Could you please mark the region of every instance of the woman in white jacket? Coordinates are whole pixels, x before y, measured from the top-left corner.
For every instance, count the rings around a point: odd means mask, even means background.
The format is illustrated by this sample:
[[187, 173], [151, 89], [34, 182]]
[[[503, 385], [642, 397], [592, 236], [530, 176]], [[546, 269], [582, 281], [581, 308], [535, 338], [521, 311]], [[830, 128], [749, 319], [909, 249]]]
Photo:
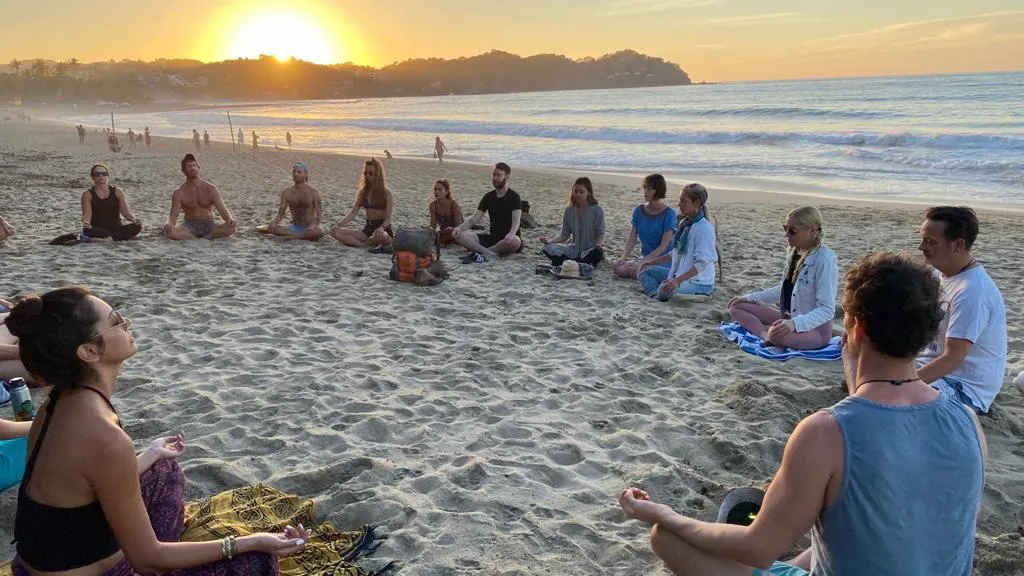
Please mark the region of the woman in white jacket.
[[735, 298], [729, 303], [729, 311], [734, 321], [740, 323], [747, 331], [760, 337], [764, 342], [783, 347], [806, 350], [822, 348], [831, 340], [839, 275], [836, 258], [832, 251], [823, 244], [822, 216], [815, 207], [802, 207], [789, 212], [784, 227], [790, 248], [781, 283], [771, 288]]

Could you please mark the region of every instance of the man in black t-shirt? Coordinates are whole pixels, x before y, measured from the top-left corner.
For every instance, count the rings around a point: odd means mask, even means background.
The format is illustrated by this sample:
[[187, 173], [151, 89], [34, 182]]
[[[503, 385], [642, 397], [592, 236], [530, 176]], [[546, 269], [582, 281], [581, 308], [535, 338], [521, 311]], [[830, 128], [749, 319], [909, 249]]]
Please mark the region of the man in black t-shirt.
[[[472, 254], [462, 261], [469, 263], [479, 263], [498, 256], [522, 251], [523, 245], [520, 233], [520, 226], [522, 214], [522, 204], [520, 196], [508, 186], [508, 179], [511, 169], [505, 162], [499, 162], [494, 168], [492, 175], [493, 190], [484, 195], [479, 204], [476, 212], [458, 227], [453, 229], [452, 236], [460, 245], [472, 251]], [[488, 234], [479, 234], [469, 229], [479, 222], [486, 211], [489, 218], [490, 228]]]

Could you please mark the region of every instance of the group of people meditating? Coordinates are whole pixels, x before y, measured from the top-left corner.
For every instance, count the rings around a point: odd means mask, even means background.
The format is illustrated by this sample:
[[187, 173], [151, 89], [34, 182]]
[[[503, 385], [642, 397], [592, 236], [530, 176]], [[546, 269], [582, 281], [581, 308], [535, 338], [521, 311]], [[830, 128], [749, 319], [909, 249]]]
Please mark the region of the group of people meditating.
[[[653, 524], [650, 541], [654, 552], [676, 575], [763, 575], [919, 574], [961, 576], [971, 573], [976, 520], [983, 488], [987, 448], [977, 415], [987, 412], [1002, 384], [1007, 352], [1005, 309], [997, 287], [971, 251], [980, 227], [970, 208], [940, 207], [928, 210], [920, 230], [920, 248], [930, 268], [898, 254], [870, 254], [846, 272], [843, 294], [843, 361], [848, 398], [805, 419], [794, 430], [759, 511], [749, 526], [706, 523], [677, 513], [640, 488], [627, 487], [617, 497], [626, 516]], [[210, 542], [181, 543], [184, 476], [175, 461], [186, 449], [182, 435], [160, 438], [137, 454], [111, 403], [122, 365], [137, 352], [131, 321], [85, 288], [69, 287], [13, 302], [2, 302], [1, 377], [26, 376], [35, 384], [50, 386], [49, 396], [33, 423], [1, 423], [0, 455], [14, 472], [6, 486], [20, 482], [14, 528], [18, 551], [11, 568], [17, 576], [80, 569], [82, 574], [124, 575], [173, 571], [179, 574], [276, 574], [276, 557], [300, 552], [311, 533], [303, 527]], [[838, 274], [834, 255], [824, 247], [821, 215], [811, 207], [790, 212], [783, 227], [790, 246], [779, 285], [734, 299], [729, 311], [752, 331], [780, 344], [819, 345], [832, 321]], [[678, 252], [666, 278], [684, 278], [674, 290], [707, 272], [695, 264], [676, 276], [670, 271], [692, 260], [714, 263], [714, 245], [705, 245], [706, 189], [687, 186], [679, 205], [684, 218], [664, 247]], [[785, 563], [776, 561], [809, 531], [812, 547]], [[593, 196], [586, 183], [571, 193], [586, 208]], [[631, 265], [637, 275], [657, 264], [657, 257]], [[662, 213], [644, 206], [645, 217]], [[629, 263], [628, 250], [618, 267]], [[443, 184], [435, 196], [447, 196]]]
[[[618, 495], [626, 515], [652, 524], [651, 547], [675, 574], [914, 574], [963, 575], [971, 572], [976, 516], [984, 483], [985, 441], [976, 416], [988, 412], [1003, 383], [1007, 352], [1006, 308], [997, 286], [971, 252], [980, 226], [971, 208], [938, 206], [927, 211], [919, 232], [921, 251], [930, 268], [895, 254], [869, 254], [847, 272], [843, 292], [843, 359], [849, 398], [800, 422], [790, 438], [779, 469], [751, 526], [708, 524], [679, 514], [634, 486]], [[137, 455], [110, 402], [122, 364], [137, 352], [130, 321], [85, 288], [70, 287], [0, 305], [0, 378], [25, 377], [34, 384], [52, 387], [34, 423], [0, 422], [0, 472], [7, 487], [20, 482], [15, 529], [18, 552], [11, 569], [18, 575], [81, 569], [90, 574], [127, 574], [187, 570], [184, 574], [271, 574], [277, 571], [276, 556], [299, 552], [310, 533], [302, 527], [214, 542], [181, 543], [184, 478], [175, 460], [186, 448], [182, 436], [159, 438]], [[790, 211], [782, 226], [788, 249], [777, 285], [732, 298], [728, 306], [732, 319], [769, 344], [800, 349], [820, 348], [831, 339], [840, 277], [836, 257], [826, 245], [823, 215], [811, 206]], [[643, 180], [644, 202], [633, 211], [628, 245], [611, 267], [616, 275], [635, 279], [646, 294], [666, 301], [676, 294], [711, 294], [715, 289], [718, 249], [705, 186], [696, 183], [681, 188], [676, 211], [666, 204], [667, 183], [654, 173]], [[493, 186], [466, 220], [447, 180], [435, 181], [429, 213], [440, 242], [467, 247], [472, 263], [523, 250], [521, 197], [509, 187], [510, 167], [500, 162], [491, 173]], [[605, 217], [588, 178], [573, 182], [558, 237], [540, 237], [541, 251], [556, 265], [570, 259], [595, 266], [605, 258]], [[187, 182], [174, 192], [166, 235], [173, 240], [233, 235], [237, 228], [216, 187], [200, 178], [200, 164], [189, 154], [181, 163]], [[391, 241], [394, 204], [379, 160], [366, 160], [353, 209], [329, 234], [351, 246], [384, 245]], [[123, 191], [109, 185], [109, 172], [102, 164], [92, 169], [94, 186], [82, 195], [83, 236], [116, 240], [137, 235], [141, 222], [133, 216]], [[309, 171], [301, 162], [293, 167], [294, 186], [282, 191], [279, 208], [266, 232], [311, 240], [323, 236], [321, 194], [308, 183]], [[812, 548], [787, 563], [775, 562], [810, 530]], [[362, 208], [368, 223], [360, 230], [346, 228]], [[489, 231], [473, 230], [486, 213], [491, 218]], [[214, 208], [225, 222], [213, 223]], [[290, 209], [291, 224], [281, 224]]]

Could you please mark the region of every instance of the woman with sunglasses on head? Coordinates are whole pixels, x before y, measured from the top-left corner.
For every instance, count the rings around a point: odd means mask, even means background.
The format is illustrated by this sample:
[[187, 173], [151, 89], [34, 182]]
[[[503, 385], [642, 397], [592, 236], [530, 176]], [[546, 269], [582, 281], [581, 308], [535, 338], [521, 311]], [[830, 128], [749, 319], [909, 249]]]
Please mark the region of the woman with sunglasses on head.
[[138, 351], [130, 323], [105, 302], [82, 287], [68, 287], [20, 301], [4, 322], [19, 341], [21, 358], [30, 372], [53, 387], [48, 399], [40, 409], [29, 434], [29, 456], [18, 496], [14, 531], [17, 553], [11, 565], [14, 576], [72, 572], [77, 576], [116, 576], [171, 572], [182, 576], [278, 574], [277, 556], [299, 552], [310, 533], [301, 527], [287, 527], [281, 534], [258, 534], [207, 542], [178, 542], [184, 531], [184, 477], [175, 460], [186, 448], [181, 435], [157, 439], [138, 455], [111, 402], [122, 364]]
[[[138, 235], [142, 229], [142, 221], [133, 215], [128, 205], [127, 199], [122, 189], [110, 185], [110, 171], [104, 164], [98, 164], [92, 167], [90, 174], [94, 185], [83, 193], [81, 200], [83, 230], [82, 235], [91, 239], [114, 241], [128, 240]], [[122, 225], [122, 216], [131, 223]]]
[[839, 273], [835, 255], [823, 242], [824, 237], [822, 216], [815, 207], [801, 207], [790, 212], [783, 227], [790, 247], [781, 283], [768, 289], [735, 298], [729, 303], [729, 311], [734, 321], [738, 322], [749, 332], [760, 337], [765, 343], [794, 349], [809, 350], [822, 348], [828, 344], [832, 334], [839, 278]]

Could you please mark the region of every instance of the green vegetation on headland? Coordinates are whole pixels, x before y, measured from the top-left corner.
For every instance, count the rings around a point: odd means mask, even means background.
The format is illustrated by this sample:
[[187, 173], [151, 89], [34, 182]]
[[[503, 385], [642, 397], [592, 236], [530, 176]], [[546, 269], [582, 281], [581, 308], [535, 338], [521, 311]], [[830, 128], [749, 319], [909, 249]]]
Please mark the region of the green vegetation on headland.
[[548, 54], [524, 57], [495, 50], [478, 56], [447, 60], [434, 58], [408, 60], [378, 69], [354, 64], [319, 65], [297, 60], [279, 61], [270, 56], [210, 63], [188, 60], [127, 61], [83, 64], [74, 59], [54, 63], [42, 60], [12, 61], [0, 75], [0, 104], [81, 104], [120, 103], [143, 104], [159, 101], [219, 99], [260, 100], [322, 99], [465, 94], [690, 85], [690, 78], [677, 64], [628, 50], [596, 58], [570, 59], [564, 56]]

